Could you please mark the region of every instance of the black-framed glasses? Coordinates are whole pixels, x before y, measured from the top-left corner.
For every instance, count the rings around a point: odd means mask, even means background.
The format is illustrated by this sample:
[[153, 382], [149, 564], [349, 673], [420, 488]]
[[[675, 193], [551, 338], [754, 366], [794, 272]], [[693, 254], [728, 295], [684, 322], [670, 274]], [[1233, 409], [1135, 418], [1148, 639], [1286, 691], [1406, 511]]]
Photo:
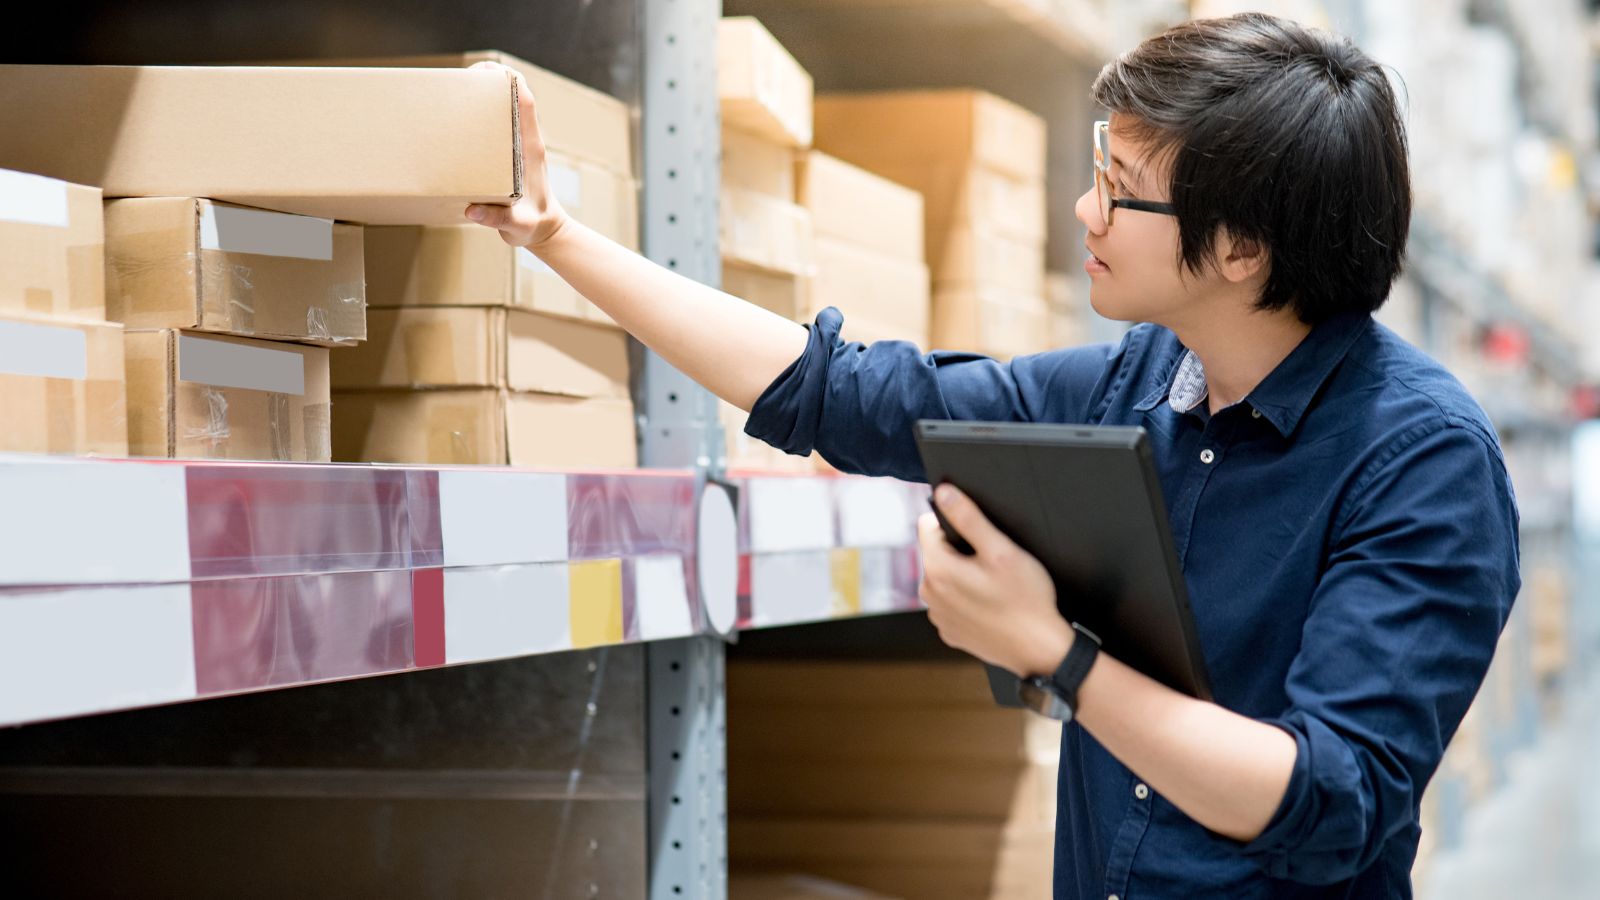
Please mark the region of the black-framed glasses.
[[1111, 160], [1109, 121], [1096, 121], [1093, 128], [1095, 189], [1102, 217], [1108, 228], [1112, 224], [1115, 210], [1119, 208], [1174, 216], [1178, 213], [1171, 203], [1116, 197], [1109, 172]]

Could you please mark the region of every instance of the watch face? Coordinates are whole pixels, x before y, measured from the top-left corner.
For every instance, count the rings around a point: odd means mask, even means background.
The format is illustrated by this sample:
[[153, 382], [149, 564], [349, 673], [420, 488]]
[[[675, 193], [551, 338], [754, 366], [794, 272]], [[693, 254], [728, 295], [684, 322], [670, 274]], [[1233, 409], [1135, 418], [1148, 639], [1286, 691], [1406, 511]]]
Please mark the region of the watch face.
[[1018, 695], [1023, 705], [1044, 717], [1063, 722], [1072, 720], [1073, 713], [1069, 705], [1048, 686], [1048, 679], [1024, 679], [1019, 682]]

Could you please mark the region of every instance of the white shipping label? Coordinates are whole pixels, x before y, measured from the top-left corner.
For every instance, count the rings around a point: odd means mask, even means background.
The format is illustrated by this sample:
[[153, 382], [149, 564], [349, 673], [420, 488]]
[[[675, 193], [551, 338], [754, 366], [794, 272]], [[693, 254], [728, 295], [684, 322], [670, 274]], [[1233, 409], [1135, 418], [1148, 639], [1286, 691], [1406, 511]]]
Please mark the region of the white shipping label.
[[69, 227], [68, 185], [61, 181], [30, 174], [0, 170], [0, 220], [28, 224], [64, 228]]
[[79, 329], [0, 320], [0, 374], [35, 377], [83, 380], [87, 379], [87, 335]]
[[332, 220], [220, 205], [206, 201], [202, 206], [200, 248], [207, 250], [328, 261], [332, 259]]
[[298, 353], [210, 340], [185, 334], [178, 337], [178, 379], [186, 382], [304, 396], [305, 391], [304, 378], [304, 358]]
[[583, 195], [581, 174], [577, 169], [556, 163], [550, 163], [548, 167], [549, 186], [551, 191], [562, 205], [575, 215], [581, 211], [583, 204]]

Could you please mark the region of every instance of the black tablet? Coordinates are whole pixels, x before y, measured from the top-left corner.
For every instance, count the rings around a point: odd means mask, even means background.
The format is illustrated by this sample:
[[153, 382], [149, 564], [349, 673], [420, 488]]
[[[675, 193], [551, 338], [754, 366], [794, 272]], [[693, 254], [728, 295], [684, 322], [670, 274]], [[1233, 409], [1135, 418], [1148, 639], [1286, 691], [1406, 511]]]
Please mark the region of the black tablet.
[[[1143, 428], [924, 420], [917, 422], [916, 437], [929, 484], [951, 483], [969, 495], [999, 529], [1040, 560], [1053, 577], [1062, 615], [1100, 636], [1106, 653], [1185, 694], [1210, 701], [1212, 695], [1147, 436]], [[997, 702], [1016, 707], [1016, 677], [990, 666], [990, 680]]]

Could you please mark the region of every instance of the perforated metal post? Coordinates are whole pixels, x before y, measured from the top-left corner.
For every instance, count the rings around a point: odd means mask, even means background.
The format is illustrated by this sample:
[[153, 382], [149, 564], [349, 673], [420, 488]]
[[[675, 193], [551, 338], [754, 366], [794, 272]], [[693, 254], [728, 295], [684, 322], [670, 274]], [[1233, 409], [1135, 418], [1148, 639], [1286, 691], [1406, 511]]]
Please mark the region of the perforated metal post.
[[[645, 254], [659, 264], [710, 285], [720, 285], [718, 230], [720, 127], [716, 80], [716, 36], [721, 0], [642, 0], [643, 97], [641, 130], [643, 167], [642, 236]], [[727, 893], [727, 862], [724, 653], [719, 639], [705, 637], [648, 644], [646, 654], [649, 835], [649, 897], [653, 900], [725, 900]], [[719, 474], [724, 463], [714, 397], [653, 353], [635, 347], [635, 396], [640, 415], [640, 458], [646, 466], [693, 467]]]

